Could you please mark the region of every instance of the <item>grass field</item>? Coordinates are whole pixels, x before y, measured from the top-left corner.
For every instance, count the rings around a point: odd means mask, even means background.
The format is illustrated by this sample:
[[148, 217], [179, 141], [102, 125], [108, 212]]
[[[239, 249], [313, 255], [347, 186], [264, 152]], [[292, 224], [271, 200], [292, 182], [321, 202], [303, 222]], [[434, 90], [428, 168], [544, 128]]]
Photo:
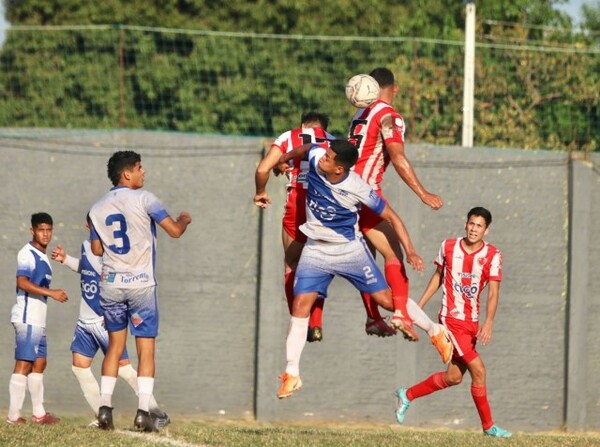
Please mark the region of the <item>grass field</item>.
[[116, 419], [115, 424], [117, 429], [110, 433], [87, 427], [89, 420], [81, 417], [65, 417], [58, 426], [33, 426], [30, 422], [24, 426], [0, 425], [0, 445], [9, 447], [26, 446], [54, 446], [69, 447], [92, 446], [133, 446], [137, 447], [162, 446], [186, 447], [191, 446], [221, 447], [284, 446], [347, 447], [351, 446], [404, 447], [485, 447], [489, 446], [552, 447], [577, 447], [600, 446], [600, 433], [565, 434], [561, 433], [545, 433], [541, 434], [515, 433], [511, 439], [493, 439], [484, 436], [478, 431], [425, 430], [383, 425], [297, 424], [267, 423], [236, 421], [177, 420], [158, 434], [142, 434], [132, 431], [130, 419]]

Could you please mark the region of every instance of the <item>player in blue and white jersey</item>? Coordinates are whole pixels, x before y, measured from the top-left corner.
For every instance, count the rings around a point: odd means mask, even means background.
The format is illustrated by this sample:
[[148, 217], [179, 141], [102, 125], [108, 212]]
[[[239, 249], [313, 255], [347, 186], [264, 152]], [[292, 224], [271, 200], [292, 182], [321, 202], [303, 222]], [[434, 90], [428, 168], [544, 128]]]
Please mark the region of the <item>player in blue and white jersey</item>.
[[44, 397], [43, 375], [47, 362], [47, 342], [45, 333], [48, 297], [62, 303], [69, 299], [64, 289], [51, 289], [52, 271], [46, 252], [47, 247], [52, 238], [53, 226], [52, 217], [46, 213], [36, 213], [31, 216], [31, 228], [32, 240], [19, 251], [17, 259], [16, 288], [17, 293], [16, 304], [12, 307], [11, 320], [16, 334], [15, 355], [15, 366], [10, 379], [9, 388], [10, 401], [7, 422], [11, 424], [22, 424], [27, 421], [20, 415], [27, 388], [30, 392], [32, 403], [32, 422], [39, 424], [57, 424], [60, 419], [45, 411], [43, 403]]
[[281, 156], [280, 162], [285, 163], [291, 158], [307, 154], [309, 159], [308, 187], [306, 203], [307, 222], [300, 229], [308, 238], [297, 267], [291, 320], [286, 344], [287, 362], [285, 373], [279, 377], [283, 382], [277, 393], [279, 398], [289, 397], [302, 386], [299, 373], [299, 365], [301, 354], [306, 342], [310, 310], [318, 295], [327, 296], [327, 289], [335, 275], [347, 278], [359, 291], [370, 293], [375, 302], [387, 309], [394, 311], [391, 292], [383, 275], [366, 245], [358, 226], [358, 212], [361, 206], [367, 206], [391, 224], [407, 255], [407, 262], [420, 272], [425, 268], [423, 262], [416, 252], [403, 222], [393, 209], [357, 174], [349, 170], [358, 158], [357, 148], [346, 140], [330, 141], [328, 150], [313, 144], [301, 146]]
[[99, 427], [103, 429], [113, 429], [112, 398], [117, 378], [120, 359], [126, 346], [127, 326], [135, 337], [138, 356], [138, 409], [134, 422], [135, 428], [145, 431], [155, 431], [155, 427], [149, 412], [150, 399], [153, 393], [155, 368], [155, 338], [158, 333], [158, 308], [155, 273], [156, 241], [156, 224], [162, 227], [170, 237], [178, 238], [184, 233], [191, 220], [189, 213], [182, 211], [176, 220], [170, 216], [155, 195], [143, 189], [145, 172], [142, 167], [140, 155], [132, 151], [118, 151], [111, 156], [107, 165], [108, 176], [114, 186], [107, 194], [94, 204], [89, 214], [92, 221], [91, 240], [92, 252], [97, 256], [102, 256], [102, 273], [100, 283], [101, 306], [103, 310], [105, 325], [109, 334], [109, 346], [102, 365], [100, 408], [98, 414]]
[[[94, 255], [91, 250], [91, 244], [89, 240], [85, 240], [81, 246], [81, 258], [76, 258], [68, 255], [60, 244], [52, 251], [52, 259], [67, 266], [73, 271], [80, 274], [81, 292], [80, 309], [79, 316], [71, 345], [72, 357], [72, 370], [80, 385], [86, 400], [97, 418], [100, 403], [100, 387], [91, 369], [92, 362], [99, 349], [105, 354], [108, 347], [108, 333], [104, 325], [103, 312], [100, 303], [99, 285], [102, 266], [102, 258]], [[130, 385], [137, 395], [137, 373], [129, 361], [126, 348], [119, 362], [118, 376]], [[160, 409], [154, 397], [150, 396], [149, 411], [156, 428], [162, 428], [170, 422], [168, 415]], [[91, 229], [91, 221], [88, 214], [86, 228]], [[96, 418], [89, 426], [99, 426]]]

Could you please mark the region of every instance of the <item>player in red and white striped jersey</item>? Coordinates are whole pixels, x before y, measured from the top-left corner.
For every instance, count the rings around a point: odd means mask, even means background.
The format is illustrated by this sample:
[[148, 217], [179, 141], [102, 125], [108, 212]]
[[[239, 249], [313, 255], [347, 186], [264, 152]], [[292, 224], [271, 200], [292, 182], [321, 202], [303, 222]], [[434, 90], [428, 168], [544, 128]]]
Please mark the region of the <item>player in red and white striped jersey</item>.
[[[440, 320], [447, 328], [454, 347], [452, 360], [445, 372], [438, 372], [425, 380], [409, 388], [399, 388], [396, 392], [398, 403], [396, 414], [397, 422], [402, 423], [412, 400], [461, 383], [464, 375], [468, 369], [471, 376], [471, 393], [481, 420], [483, 430], [486, 435], [496, 437], [510, 437], [511, 433], [494, 424], [487, 395], [486, 378], [486, 369], [475, 347], [478, 340], [485, 346], [492, 340], [493, 322], [498, 304], [500, 282], [502, 278], [502, 254], [497, 248], [482, 239], [488, 233], [492, 218], [491, 213], [483, 207], [475, 207], [468, 212], [465, 228], [466, 236], [462, 238], [445, 240], [442, 244], [435, 262], [436, 268], [418, 304], [423, 307], [441, 286], [443, 290], [442, 304], [439, 314]], [[480, 327], [480, 295], [486, 286], [488, 286], [486, 314]]]
[[[374, 70], [369, 74], [378, 81], [381, 91], [379, 99], [368, 108], [359, 110], [352, 120], [348, 138], [357, 144], [359, 151], [359, 159], [354, 168], [382, 198], [381, 184], [385, 170], [391, 162], [397, 173], [425, 204], [436, 210], [442, 207], [443, 203], [440, 197], [427, 191], [419, 180], [404, 150], [404, 136], [405, 128], [403, 118], [391, 105], [399, 89], [393, 74], [389, 69], [381, 67]], [[360, 215], [359, 225], [371, 245], [384, 256], [386, 278], [392, 290], [395, 310], [392, 320], [392, 325], [403, 332], [405, 338], [415, 341], [419, 338], [412, 328], [413, 323], [407, 310], [408, 290], [408, 279], [404, 265], [402, 250], [398, 240], [394, 237], [389, 224], [366, 208], [362, 209]]]

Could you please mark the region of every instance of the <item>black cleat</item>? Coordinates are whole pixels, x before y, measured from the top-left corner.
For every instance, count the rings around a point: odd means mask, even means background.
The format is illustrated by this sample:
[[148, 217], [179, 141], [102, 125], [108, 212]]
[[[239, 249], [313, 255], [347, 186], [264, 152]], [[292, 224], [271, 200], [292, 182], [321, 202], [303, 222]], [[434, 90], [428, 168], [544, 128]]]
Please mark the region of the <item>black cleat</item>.
[[155, 427], [154, 423], [149, 413], [149, 412], [139, 409], [138, 408], [134, 421], [134, 426], [137, 430], [145, 432], [154, 432], [158, 430]]
[[100, 406], [97, 419], [98, 423], [98, 428], [105, 430], [114, 430], [113, 418], [112, 413], [113, 408], [108, 406]]
[[316, 327], [309, 327], [307, 335], [307, 341], [310, 342], [322, 341], [323, 337], [322, 328], [318, 326], [314, 326]]
[[154, 424], [155, 430], [159, 430], [165, 427], [170, 423], [170, 419], [166, 412], [159, 409], [150, 411], [150, 416]]

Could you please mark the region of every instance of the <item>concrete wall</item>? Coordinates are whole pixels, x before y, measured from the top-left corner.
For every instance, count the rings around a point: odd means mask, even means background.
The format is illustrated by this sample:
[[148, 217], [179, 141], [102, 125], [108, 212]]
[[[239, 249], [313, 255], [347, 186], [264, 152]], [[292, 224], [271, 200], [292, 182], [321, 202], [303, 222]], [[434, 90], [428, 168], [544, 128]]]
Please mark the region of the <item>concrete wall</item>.
[[[14, 298], [14, 277], [17, 251], [29, 240], [29, 214], [44, 209], [55, 217], [54, 244], [60, 243], [74, 255], [85, 235], [84, 218], [89, 207], [110, 187], [105, 166], [110, 153], [129, 147], [142, 153], [147, 189], [153, 191], [173, 214], [187, 209], [195, 220], [180, 241], [159, 233], [158, 268], [161, 326], [158, 340], [156, 398], [172, 415], [279, 420], [375, 421], [393, 424], [394, 388], [420, 381], [443, 367], [424, 333], [420, 342], [411, 344], [400, 338], [378, 339], [364, 335], [364, 310], [358, 294], [341, 279], [334, 280], [325, 310], [323, 343], [307, 345], [301, 366], [304, 388], [291, 399], [276, 400], [277, 376], [285, 367], [285, 340], [288, 318], [282, 285], [281, 213], [285, 198], [283, 180], [272, 178], [268, 187], [274, 204], [264, 212], [252, 205], [254, 171], [265, 142], [254, 138], [231, 138], [149, 132], [106, 132], [44, 131], [3, 131], [0, 135], [0, 165], [4, 181], [0, 199], [0, 234], [5, 255], [0, 261], [0, 314], [7, 317], [0, 329], [0, 382], [7, 384], [13, 365], [14, 336], [8, 317]], [[595, 335], [599, 312], [600, 282], [593, 274], [600, 262], [599, 227], [593, 224], [600, 216], [598, 164], [577, 162], [571, 170], [565, 153], [475, 148], [417, 146], [406, 148], [424, 186], [442, 195], [446, 206], [436, 213], [425, 207], [392, 171], [388, 172], [383, 190], [405, 221], [414, 242], [429, 268], [423, 274], [410, 271], [412, 297], [418, 299], [433, 270], [432, 262], [442, 238], [464, 235], [463, 225], [468, 208], [478, 205], [489, 207], [495, 217], [488, 239], [504, 252], [504, 276], [492, 344], [478, 348], [488, 369], [488, 393], [496, 422], [513, 430], [553, 430], [567, 422], [568, 428], [600, 429], [600, 354]], [[48, 320], [49, 364], [45, 378], [47, 409], [59, 413], [90, 412], [70, 371], [69, 346], [78, 311], [78, 276], [55, 264], [53, 286], [67, 288], [71, 298], [68, 304], [50, 303]], [[480, 423], [469, 393], [469, 379], [461, 386], [418, 400], [411, 408], [405, 423], [410, 426], [478, 428]], [[116, 412], [134, 412], [137, 400], [124, 385], [118, 386], [115, 398]], [[426, 311], [435, 319], [440, 296], [435, 297]], [[0, 406], [9, 405], [6, 393]], [[101, 355], [93, 366], [97, 373]], [[568, 256], [574, 243], [578, 250]]]

